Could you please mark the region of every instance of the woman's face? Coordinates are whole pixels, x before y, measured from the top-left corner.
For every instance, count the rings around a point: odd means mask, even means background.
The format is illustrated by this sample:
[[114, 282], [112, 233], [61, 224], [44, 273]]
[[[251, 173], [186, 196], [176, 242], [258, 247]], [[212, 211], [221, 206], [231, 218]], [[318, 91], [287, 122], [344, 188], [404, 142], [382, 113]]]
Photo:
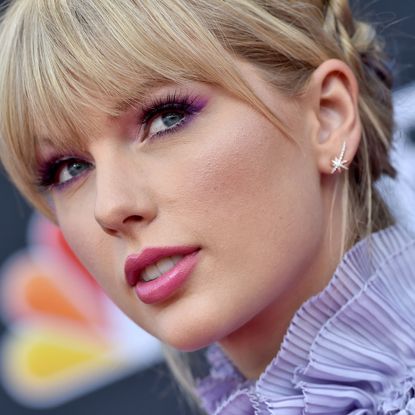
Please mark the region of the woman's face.
[[[136, 323], [166, 343], [183, 350], [195, 349], [229, 336], [267, 309], [278, 308], [280, 299], [301, 289], [307, 276], [321, 256], [323, 242], [325, 208], [320, 186], [320, 176], [312, 151], [313, 118], [305, 100], [287, 98], [270, 86], [250, 67], [244, 67], [243, 71], [256, 93], [287, 126], [296, 142], [288, 138], [259, 112], [220, 89], [206, 84], [168, 85], [149, 91], [146, 105], [129, 109], [118, 119], [108, 119], [97, 113], [102, 128], [93, 131], [84, 150], [74, 148], [72, 154], [57, 154], [50, 144], [41, 149], [41, 158], [53, 160], [45, 170], [45, 182], [52, 185], [51, 194], [58, 222], [69, 244], [117, 305]], [[151, 275], [151, 269], [140, 274], [137, 256], [145, 250], [145, 259], [155, 262], [150, 253], [173, 258], [178, 270], [160, 276], [160, 281], [145, 282]], [[154, 248], [174, 247], [172, 251], [148, 251]], [[126, 262], [132, 279], [129, 284], [125, 274]], [[305, 291], [313, 291], [312, 284], [308, 283]], [[176, 247], [188, 247], [189, 251], [180, 251]], [[167, 270], [172, 262], [164, 261]]]

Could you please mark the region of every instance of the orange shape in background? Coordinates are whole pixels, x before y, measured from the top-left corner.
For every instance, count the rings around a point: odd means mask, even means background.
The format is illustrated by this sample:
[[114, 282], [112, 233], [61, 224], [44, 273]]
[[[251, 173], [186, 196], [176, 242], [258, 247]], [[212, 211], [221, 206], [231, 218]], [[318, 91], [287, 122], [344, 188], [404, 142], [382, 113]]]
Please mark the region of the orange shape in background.
[[32, 276], [30, 280], [26, 282], [24, 289], [24, 294], [28, 305], [35, 311], [55, 316], [55, 317], [59, 316], [85, 324], [90, 322], [90, 318], [82, 313], [69, 302], [65, 296], [50, 279], [41, 275], [36, 276]]
[[41, 324], [51, 323], [60, 325], [65, 324], [76, 325], [89, 331], [94, 330], [96, 335], [103, 330], [108, 330], [107, 312], [104, 304], [106, 297], [98, 287], [89, 284], [82, 278], [77, 278], [78, 267], [73, 267], [62, 258], [55, 257], [47, 250], [37, 251], [33, 250], [28, 254], [22, 254], [18, 256], [5, 268], [2, 283], [0, 288], [1, 302], [7, 320], [14, 321], [37, 321]]
[[75, 256], [67, 244], [58, 228], [37, 216], [32, 223], [29, 247], [11, 258], [1, 269], [0, 300], [0, 313], [9, 329], [2, 337], [0, 345], [0, 380], [8, 393], [18, 401], [30, 407], [45, 408], [61, 404], [160, 360], [160, 350], [158, 341], [131, 324], [108, 299], [102, 290]]

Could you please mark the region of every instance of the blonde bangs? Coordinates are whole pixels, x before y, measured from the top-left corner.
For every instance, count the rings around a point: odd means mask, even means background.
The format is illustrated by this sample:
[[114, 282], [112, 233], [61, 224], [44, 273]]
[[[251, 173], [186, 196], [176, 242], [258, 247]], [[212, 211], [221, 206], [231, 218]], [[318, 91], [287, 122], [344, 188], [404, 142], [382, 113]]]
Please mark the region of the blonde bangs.
[[[323, 35], [322, 15], [317, 5], [282, 1], [269, 8], [253, 1], [237, 0], [191, 0], [183, 1], [161, 0], [14, 0], [5, 14], [0, 31], [0, 88], [2, 97], [0, 108], [1, 159], [11, 178], [26, 197], [47, 216], [53, 217], [43, 195], [35, 185], [38, 172], [37, 150], [40, 140], [48, 140], [62, 152], [85, 148], [92, 131], [99, 131], [102, 116], [117, 117], [130, 105], [139, 103], [148, 98], [150, 89], [161, 84], [191, 81], [205, 82], [217, 85], [253, 106], [290, 137], [283, 122], [260, 101], [238, 70], [241, 60], [255, 64], [264, 77], [283, 92], [291, 95], [301, 93], [314, 69], [327, 58], [340, 56], [334, 44]], [[319, 39], [319, 48], [315, 44], [315, 39]]]
[[2, 93], [1, 112], [2, 160], [7, 170], [19, 188], [38, 208], [51, 218], [51, 211], [35, 186], [37, 171], [36, 148], [40, 140], [50, 140], [60, 151], [83, 147], [92, 129], [99, 128], [93, 114], [102, 113], [110, 117], [117, 117], [127, 106], [144, 99], [152, 87], [166, 83], [179, 83], [191, 80], [218, 84], [267, 112], [265, 108], [238, 74], [230, 54], [191, 9], [180, 2], [159, 1], [157, 7], [150, 1], [98, 1], [18, 0], [11, 4], [3, 22], [3, 30], [0, 35], [2, 67], [8, 69], [0, 73], [0, 86]]

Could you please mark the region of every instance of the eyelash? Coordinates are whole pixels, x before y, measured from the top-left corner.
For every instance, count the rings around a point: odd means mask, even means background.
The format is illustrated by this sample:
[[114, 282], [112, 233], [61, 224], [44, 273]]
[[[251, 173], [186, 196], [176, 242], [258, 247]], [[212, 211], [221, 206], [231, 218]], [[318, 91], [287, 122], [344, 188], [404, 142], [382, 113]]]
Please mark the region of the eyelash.
[[171, 112], [180, 112], [185, 116], [184, 120], [179, 122], [177, 126], [172, 127], [148, 137], [145, 135], [146, 139], [152, 140], [160, 137], [168, 133], [172, 133], [180, 128], [190, 120], [195, 115], [201, 111], [203, 105], [197, 104], [197, 98], [189, 96], [181, 96], [176, 93], [167, 95], [166, 97], [157, 98], [149, 104], [143, 107], [141, 118], [139, 122], [146, 132], [151, 121], [164, 114]]
[[57, 177], [58, 175], [66, 165], [70, 165], [71, 163], [76, 162], [85, 163], [92, 167], [92, 163], [90, 163], [78, 156], [62, 156], [58, 155], [49, 160], [39, 167], [38, 172], [38, 176], [37, 187], [43, 192], [56, 188], [58, 190], [62, 189], [83, 175], [82, 173], [66, 181], [61, 183], [57, 183]]
[[[203, 105], [197, 103], [198, 98], [189, 96], [180, 96], [176, 92], [165, 97], [158, 98], [143, 107], [138, 120], [139, 130], [143, 132], [140, 142], [156, 140], [165, 135], [174, 133], [183, 127], [196, 115], [202, 110]], [[40, 166], [38, 170], [38, 174], [37, 187], [43, 192], [54, 189], [60, 190], [84, 175], [82, 173], [61, 183], [57, 183], [57, 177], [64, 167], [74, 162], [86, 163], [90, 166], [86, 171], [93, 167], [91, 163], [76, 155], [71, 156], [65, 155], [57, 155]], [[171, 127], [148, 136], [148, 131], [152, 121], [161, 116], [169, 112], [182, 113], [184, 118], [175, 125]]]

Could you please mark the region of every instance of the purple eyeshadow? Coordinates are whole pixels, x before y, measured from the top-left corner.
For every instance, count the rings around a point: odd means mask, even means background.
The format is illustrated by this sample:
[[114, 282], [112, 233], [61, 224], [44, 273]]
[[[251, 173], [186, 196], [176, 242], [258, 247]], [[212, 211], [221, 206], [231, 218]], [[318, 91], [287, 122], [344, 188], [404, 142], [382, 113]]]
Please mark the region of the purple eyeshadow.
[[[162, 98], [158, 98], [149, 105], [142, 109], [140, 118], [138, 122], [140, 125], [145, 126], [156, 118], [164, 114], [181, 114], [184, 118], [178, 121], [177, 124], [156, 133], [151, 136], [145, 138], [143, 141], [147, 140], [152, 141], [180, 130], [188, 124], [204, 109], [208, 102], [208, 98], [199, 97], [195, 97], [173, 93]], [[88, 162], [81, 156], [73, 154], [57, 154], [49, 159], [40, 163], [36, 184], [41, 192], [46, 192], [52, 189], [63, 190], [84, 174], [83, 172], [61, 183], [58, 183], [58, 175], [59, 171], [72, 161], [78, 161], [82, 163], [92, 164]], [[85, 168], [85, 173], [89, 170]]]

